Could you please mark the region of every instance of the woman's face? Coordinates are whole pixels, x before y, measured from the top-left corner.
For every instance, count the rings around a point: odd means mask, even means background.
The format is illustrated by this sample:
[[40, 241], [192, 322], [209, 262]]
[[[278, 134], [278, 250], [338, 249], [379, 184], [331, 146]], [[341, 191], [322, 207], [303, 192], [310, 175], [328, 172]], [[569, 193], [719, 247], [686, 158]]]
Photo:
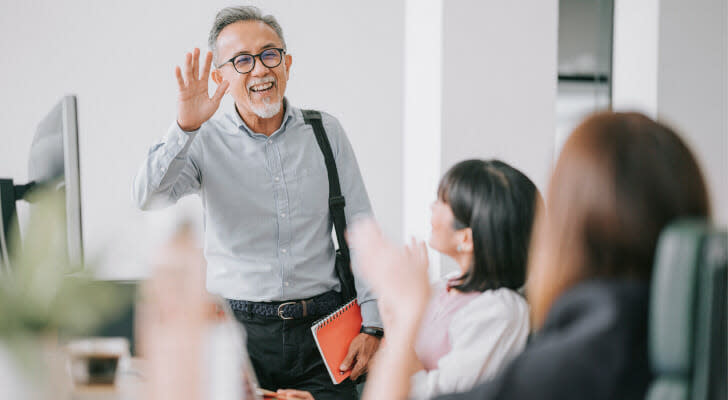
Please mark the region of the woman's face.
[[431, 225], [432, 229], [429, 243], [430, 247], [437, 251], [446, 255], [452, 256], [457, 253], [457, 241], [456, 232], [454, 228], [454, 216], [451, 207], [441, 199], [437, 199], [431, 206], [432, 215], [431, 218]]

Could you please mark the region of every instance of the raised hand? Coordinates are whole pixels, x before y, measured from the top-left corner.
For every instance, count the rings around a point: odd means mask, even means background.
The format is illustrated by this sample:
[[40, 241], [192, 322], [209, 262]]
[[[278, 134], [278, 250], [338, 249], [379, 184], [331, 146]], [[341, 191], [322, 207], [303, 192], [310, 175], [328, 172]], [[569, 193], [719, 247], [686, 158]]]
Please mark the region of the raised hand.
[[199, 62], [200, 50], [196, 47], [192, 53], [187, 53], [185, 59], [184, 79], [180, 66], [175, 67], [175, 72], [179, 87], [178, 110], [178, 124], [183, 131], [192, 131], [196, 130], [215, 113], [229, 85], [228, 81], [223, 81], [218, 87], [212, 98], [209, 97], [208, 90], [209, 74], [212, 61], [212, 52], [207, 53], [202, 72], [199, 71]]
[[427, 273], [428, 266], [427, 249], [423, 242], [414, 242], [408, 247], [398, 247], [386, 239], [374, 221], [370, 220], [363, 220], [353, 224], [347, 237], [352, 248], [357, 250], [356, 255], [362, 275], [370, 284], [379, 297], [384, 299], [386, 320], [384, 329], [389, 331], [387, 335], [394, 330], [398, 330], [402, 324], [410, 329], [417, 324], [429, 300], [430, 286]]

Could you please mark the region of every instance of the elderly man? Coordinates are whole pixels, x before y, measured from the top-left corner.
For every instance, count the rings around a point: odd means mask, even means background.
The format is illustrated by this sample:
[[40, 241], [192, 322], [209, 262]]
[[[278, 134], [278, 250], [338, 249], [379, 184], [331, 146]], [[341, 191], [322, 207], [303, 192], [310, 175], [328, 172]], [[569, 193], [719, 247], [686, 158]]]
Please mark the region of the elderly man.
[[[332, 222], [329, 212], [327, 169], [311, 126], [305, 123], [301, 110], [291, 105], [284, 96], [292, 61], [287, 51], [281, 28], [273, 16], [263, 16], [255, 7], [229, 7], [218, 12], [209, 36], [210, 49], [200, 69], [199, 50], [186, 54], [183, 72], [178, 66], [175, 71], [179, 86], [178, 115], [162, 141], [152, 147], [134, 182], [133, 196], [139, 207], [145, 209], [172, 204], [185, 195], [196, 193], [202, 197], [205, 215], [205, 250], [208, 290], [229, 299], [236, 316], [246, 326], [249, 352], [262, 387], [273, 390], [289, 387], [311, 391], [318, 400], [355, 398], [354, 384], [349, 380], [333, 386], [313, 340], [310, 328], [313, 322], [341, 306], [340, 283], [335, 272], [335, 251], [331, 236]], [[332, 116], [322, 113], [323, 124], [332, 149], [346, 204], [347, 220], [371, 213], [371, 207], [352, 148], [339, 122]], [[351, 370], [354, 379], [363, 373], [379, 344], [382, 326], [375, 299], [367, 286], [358, 277], [355, 282], [362, 313], [363, 331], [353, 340], [341, 370]], [[225, 92], [234, 98], [234, 108], [213, 119]], [[213, 59], [215, 68], [210, 75], [218, 87], [211, 99], [208, 94], [208, 77]]]

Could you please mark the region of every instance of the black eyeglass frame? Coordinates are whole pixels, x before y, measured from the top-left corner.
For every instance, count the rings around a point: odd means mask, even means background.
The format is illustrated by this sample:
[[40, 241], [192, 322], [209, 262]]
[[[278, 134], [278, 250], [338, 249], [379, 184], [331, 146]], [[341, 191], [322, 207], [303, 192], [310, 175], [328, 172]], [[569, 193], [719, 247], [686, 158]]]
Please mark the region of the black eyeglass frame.
[[[259, 53], [257, 54], [241, 53], [236, 55], [220, 65], [216, 66], [216, 68], [221, 69], [226, 63], [231, 63], [234, 69], [240, 74], [246, 74], [251, 72], [255, 68], [256, 58], [266, 67], [270, 69], [278, 67], [282, 62], [286, 53], [286, 50], [282, 48], [271, 48], [273, 47], [264, 49]], [[234, 60], [239, 57], [244, 55], [251, 56], [253, 60], [252, 66], [249, 71], [243, 72], [239, 71], [235, 65]], [[261, 57], [263, 53], [270, 50], [274, 50], [278, 51], [280, 58], [277, 64], [270, 66], [265, 63]]]

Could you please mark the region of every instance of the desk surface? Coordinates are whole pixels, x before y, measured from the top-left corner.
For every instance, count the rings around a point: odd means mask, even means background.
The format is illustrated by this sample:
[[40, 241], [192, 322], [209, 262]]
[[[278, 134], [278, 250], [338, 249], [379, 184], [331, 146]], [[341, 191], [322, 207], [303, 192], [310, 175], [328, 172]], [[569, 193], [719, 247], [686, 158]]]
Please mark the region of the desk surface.
[[[78, 386], [74, 387], [71, 398], [74, 400], [139, 400], [143, 399], [144, 381], [143, 368], [144, 370], [144, 361], [137, 358], [132, 358], [127, 365], [118, 371], [115, 385], [92, 385]], [[274, 398], [270, 398], [266, 397], [265, 400], [277, 400]]]

